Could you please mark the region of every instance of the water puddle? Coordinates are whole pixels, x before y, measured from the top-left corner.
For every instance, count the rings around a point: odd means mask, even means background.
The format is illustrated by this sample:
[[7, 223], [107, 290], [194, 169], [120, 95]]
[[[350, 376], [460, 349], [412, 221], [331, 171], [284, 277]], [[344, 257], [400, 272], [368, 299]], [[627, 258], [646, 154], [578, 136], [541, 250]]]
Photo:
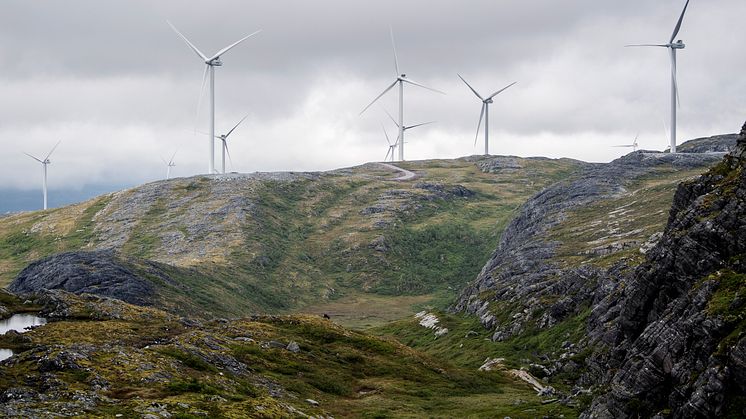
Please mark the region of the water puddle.
[[[30, 314], [16, 314], [6, 320], [0, 320], [0, 335], [4, 334], [10, 330], [14, 330], [20, 333], [26, 332], [30, 327], [43, 325], [47, 323], [46, 319]], [[13, 355], [13, 350], [0, 348], [0, 361], [7, 359]]]

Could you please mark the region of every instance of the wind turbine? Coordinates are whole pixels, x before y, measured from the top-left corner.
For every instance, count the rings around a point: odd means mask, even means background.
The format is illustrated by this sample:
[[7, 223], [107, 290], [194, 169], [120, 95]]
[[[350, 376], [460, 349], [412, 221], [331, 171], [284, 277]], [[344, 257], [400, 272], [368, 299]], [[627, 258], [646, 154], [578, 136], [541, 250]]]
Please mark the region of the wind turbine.
[[489, 105], [493, 102], [493, 98], [500, 93], [517, 83], [516, 81], [497, 91], [487, 98], [482, 97], [460, 74], [458, 76], [482, 102], [482, 106], [480, 114], [480, 117], [475, 138], [475, 147], [476, 145], [478, 136], [483, 116], [485, 121], [484, 137], [485, 139], [485, 155], [489, 155]]
[[626, 47], [663, 47], [668, 48], [670, 52], [671, 68], [671, 121], [670, 144], [670, 153], [676, 153], [676, 131], [677, 125], [676, 120], [677, 104], [680, 106], [677, 81], [676, 52], [679, 49], [684, 49], [685, 45], [681, 40], [673, 41], [679, 32], [686, 11], [690, 0], [687, 0], [678, 21], [670, 38], [668, 44], [646, 44], [626, 45]]
[[384, 111], [389, 117], [392, 121], [399, 129], [400, 133], [402, 133], [402, 136], [397, 138], [397, 143], [398, 143], [403, 140], [403, 133], [410, 129], [416, 128], [417, 127], [434, 123], [436, 121], [431, 121], [423, 123], [421, 123], [409, 126], [401, 126], [393, 117], [389, 112], [384, 109]]
[[203, 60], [206, 65], [203, 75], [202, 86], [200, 96], [200, 105], [201, 103], [202, 94], [209, 72], [210, 86], [210, 91], [209, 95], [210, 101], [210, 127], [208, 135], [209, 147], [209, 152], [208, 173], [214, 173], [214, 150], [215, 128], [215, 102], [214, 73], [215, 67], [223, 66], [220, 56], [247, 39], [262, 31], [260, 30], [256, 31], [235, 42], [220, 50], [209, 58], [204, 54], [194, 45], [180, 32], [176, 29], [174, 25], [167, 21], [170, 26], [199, 57]]
[[[214, 137], [221, 140], [222, 146], [222, 173], [224, 174], [226, 173], [225, 166], [225, 158], [227, 152], [230, 160], [230, 155], [228, 149], [227, 143], [227, 139], [230, 135], [248, 116], [248, 114], [242, 118], [234, 127], [225, 134]], [[231, 160], [231, 166], [232, 164], [232, 158]]]
[[175, 167], [174, 159], [176, 152], [174, 152], [170, 160], [168, 161], [167, 161], [161, 157], [161, 160], [167, 165], [167, 169], [166, 180], [170, 179], [170, 175], [172, 167]]
[[638, 145], [638, 139], [639, 135], [640, 134], [636, 135], [634, 140], [632, 144], [620, 145], [612, 146], [615, 147], [624, 147], [629, 148], [629, 147], [633, 148], [633, 152], [636, 151], [637, 151]]
[[394, 156], [395, 150], [398, 144], [397, 142], [396, 142], [392, 144], [383, 124], [381, 124], [381, 126], [388, 144], [388, 150], [384, 159], [384, 163], [389, 158], [389, 154], [391, 156], [391, 160], [390, 161], [394, 162]]
[[[444, 92], [428, 87], [414, 81], [407, 77], [406, 74], [401, 73], [399, 67], [394, 38], [393, 29], [390, 27], [390, 32], [392, 45], [394, 56], [395, 72], [396, 80], [390, 85], [369, 104], [361, 111], [360, 115], [361, 115], [386, 93], [398, 84], [399, 88], [399, 121], [397, 125], [399, 128], [398, 142], [399, 146], [399, 160], [404, 161], [404, 133], [406, 129], [404, 122], [404, 84], [407, 83], [445, 95]], [[413, 126], [408, 128], [413, 128]]]
[[28, 156], [41, 163], [43, 167], [43, 208], [45, 211], [48, 207], [47, 192], [47, 165], [51, 164], [49, 158], [55, 150], [59, 144], [60, 144], [61, 140], [59, 140], [47, 155], [44, 159], [40, 159], [28, 153], [23, 152]]

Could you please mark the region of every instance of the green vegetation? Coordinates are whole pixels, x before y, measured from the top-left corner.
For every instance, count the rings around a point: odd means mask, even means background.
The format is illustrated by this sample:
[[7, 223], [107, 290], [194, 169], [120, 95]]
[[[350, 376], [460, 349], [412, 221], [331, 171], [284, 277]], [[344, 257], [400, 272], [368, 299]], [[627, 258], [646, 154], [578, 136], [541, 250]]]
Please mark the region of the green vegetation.
[[[30, 349], [15, 356], [16, 362], [0, 365], [0, 393], [12, 387], [33, 387], [40, 374], [39, 365], [48, 365], [57, 380], [44, 399], [32, 398], [22, 401], [27, 408], [51, 409], [57, 401], [74, 404], [82, 397], [96, 401], [86, 414], [93, 417], [107, 417], [118, 413], [135, 417], [153, 406], [167, 410], [175, 417], [207, 416], [218, 418], [256, 416], [279, 417], [296, 415], [287, 406], [312, 415], [330, 414], [336, 417], [378, 417], [528, 416], [571, 417], [577, 414], [575, 410], [559, 405], [543, 405], [533, 390], [498, 371], [478, 372], [474, 367], [463, 367], [406, 347], [395, 341], [348, 330], [317, 317], [297, 316], [263, 316], [227, 322], [212, 322], [184, 327], [178, 318], [161, 311], [87, 297], [66, 296], [65, 303], [75, 321], [52, 322], [26, 334], [31, 340]], [[285, 349], [289, 342], [297, 342], [298, 351]], [[317, 407], [309, 405], [304, 399], [313, 399], [321, 404]]]
[[628, 265], [636, 265], [644, 260], [644, 256], [639, 250], [644, 243], [648, 242], [653, 234], [662, 232], [667, 220], [673, 196], [679, 183], [684, 180], [701, 174], [701, 169], [682, 171], [677, 168], [658, 168], [655, 174], [642, 177], [625, 186], [626, 190], [606, 199], [600, 200], [569, 213], [566, 219], [550, 232], [549, 239], [560, 244], [554, 259], [563, 267], [571, 267], [589, 263], [604, 268], [609, 267], [621, 259], [626, 259]]
[[392, 171], [373, 165], [288, 180], [250, 179], [232, 180], [229, 188], [211, 178], [199, 177], [160, 182], [64, 208], [0, 218], [0, 285], [6, 284], [29, 262], [57, 252], [115, 246], [125, 263], [157, 286], [160, 305], [176, 312], [204, 317], [245, 315], [256, 312], [299, 312], [307, 307], [313, 312], [339, 311], [353, 314], [357, 301], [408, 296], [420, 298], [402, 299], [393, 313], [380, 313], [380, 305], [370, 306], [371, 312], [355, 314], [354, 326], [363, 327], [410, 315], [423, 303], [445, 307], [462, 287], [476, 276], [519, 206], [535, 192], [557, 180], [571, 176], [578, 167], [578, 161], [513, 158], [516, 168], [484, 173], [478, 168], [484, 158], [469, 160], [444, 160], [403, 163], [418, 174], [417, 180], [406, 182], [390, 181]]

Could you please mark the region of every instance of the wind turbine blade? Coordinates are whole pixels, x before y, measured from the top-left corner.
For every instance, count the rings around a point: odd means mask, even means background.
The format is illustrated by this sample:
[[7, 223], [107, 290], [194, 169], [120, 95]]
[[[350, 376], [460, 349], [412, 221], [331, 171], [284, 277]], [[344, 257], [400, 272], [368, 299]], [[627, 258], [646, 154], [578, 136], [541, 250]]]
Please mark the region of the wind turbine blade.
[[385, 94], [396, 85], [399, 81], [398, 79], [397, 79], [380, 94], [369, 104], [360, 112], [360, 116], [381, 97]]
[[167, 22], [172, 29], [178, 34], [195, 53], [201, 58], [205, 61], [208, 61], [207, 57], [194, 45], [180, 32], [176, 29], [176, 28], [171, 22], [167, 20]]
[[159, 156], [163, 163], [167, 165], [170, 164], [161, 156]]
[[431, 91], [445, 95], [446, 95], [446, 93], [439, 90], [428, 87], [419, 83], [413, 81], [407, 78], [403, 78], [402, 81], [421, 87]]
[[422, 123], [406, 127], [407, 130], [410, 129], [425, 125], [431, 124], [435, 122], [436, 121], [430, 121], [428, 122]]
[[202, 83], [199, 96], [197, 107], [195, 114], [194, 128], [195, 134], [197, 131], [197, 123], [201, 109], [201, 105], [204, 95], [204, 93], [207, 81], [208, 73], [210, 66], [206, 64], [203, 74]]
[[173, 161], [178, 150], [174, 152], [170, 159], [168, 163], [169, 165], [173, 164]]
[[399, 127], [399, 124], [389, 112], [384, 108], [382, 108], [384, 111], [396, 126]]
[[43, 164], [43, 161], [37, 158], [32, 155], [31, 155], [28, 153], [24, 152], [24, 154]]
[[243, 38], [224, 48], [219, 51], [211, 57], [205, 61], [211, 61], [217, 58], [228, 51], [244, 41], [249, 38], [261, 32], [262, 30], [260, 29], [248, 35]]
[[225, 136], [227, 138], [249, 115], [250, 114], [248, 114], [242, 118]]
[[395, 69], [396, 73], [395, 76], [398, 77], [401, 75], [399, 67], [398, 60], [395, 43], [393, 29], [390, 25], [390, 34], [392, 45], [395, 63]]
[[44, 159], [45, 161], [50, 157], [57, 147], [61, 142], [61, 140], [59, 140]]
[[481, 109], [480, 116], [476, 132], [474, 146], [476, 146], [480, 130], [481, 124], [482, 121], [486, 110], [486, 105], [484, 102]]
[[469, 88], [479, 99], [483, 101], [485, 100], [469, 83], [459, 74], [457, 74], [458, 76]]
[[517, 81], [516, 81], [501, 89], [497, 91], [487, 98], [490, 99], [494, 97], [500, 93], [506, 90], [517, 83]]
[[669, 43], [673, 43], [675, 38], [680, 30], [683, 20], [686, 11], [689, 3], [689, 0], [687, 0], [687, 1], [684, 7], [677, 23], [670, 39]]
[[624, 47], [668, 47], [668, 45], [664, 44], [633, 44], [629, 45], [625, 45]]
[[387, 133], [383, 124], [381, 124], [381, 127], [385, 135], [385, 137], [390, 147], [391, 145], [390, 139]]
[[611, 146], [614, 147], [633, 147], [633, 145], [613, 145], [615, 146]]
[[233, 169], [233, 165], [231, 155], [226, 141], [224, 141], [223, 144], [225, 148], [225, 150], [229, 160], [229, 162], [231, 169]]
[[389, 147], [388, 152], [387, 150], [386, 156], [385, 156], [383, 161], [385, 162], [388, 158], [388, 157], [391, 152], [391, 147]]

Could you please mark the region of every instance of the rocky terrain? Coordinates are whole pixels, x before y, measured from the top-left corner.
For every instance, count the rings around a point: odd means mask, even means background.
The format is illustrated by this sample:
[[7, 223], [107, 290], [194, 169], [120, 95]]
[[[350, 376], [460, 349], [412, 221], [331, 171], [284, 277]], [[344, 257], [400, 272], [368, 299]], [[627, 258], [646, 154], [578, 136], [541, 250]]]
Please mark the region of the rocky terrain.
[[723, 153], [692, 154], [673, 154], [638, 151], [607, 164], [590, 165], [574, 178], [554, 184], [530, 199], [507, 227], [497, 249], [473, 283], [466, 287], [453, 309], [477, 315], [485, 327], [494, 331], [493, 340], [500, 341], [533, 329], [544, 329], [575, 315], [579, 315], [592, 305], [597, 281], [609, 271], [623, 270], [624, 266], [615, 263], [623, 258], [634, 260], [641, 258], [640, 248], [646, 249], [663, 229], [670, 198], [679, 181], [687, 176], [694, 176], [722, 159]]
[[[131, 292], [125, 302], [166, 304], [184, 314], [203, 316], [238, 316], [261, 312], [286, 312], [311, 305], [320, 312], [324, 303], [353, 308], [363, 293], [384, 296], [422, 296], [427, 300], [448, 301], [478, 271], [516, 207], [541, 188], [579, 168], [583, 163], [567, 160], [477, 157], [465, 159], [406, 163], [406, 168], [418, 174], [416, 178], [398, 181], [400, 172], [375, 164], [320, 173], [267, 173], [202, 176], [161, 181], [103, 196], [81, 204], [47, 211], [17, 214], [0, 219], [0, 285], [16, 280], [12, 289], [25, 292], [49, 287], [123, 298], [124, 288], [143, 294], [141, 301]], [[18, 276], [26, 266], [46, 257], [52, 258], [35, 264]], [[90, 261], [101, 256], [100, 264]]]
[[477, 371], [427, 356], [389, 339], [382, 339], [363, 333], [350, 331], [318, 316], [254, 316], [242, 319], [202, 321], [173, 315], [160, 310], [130, 305], [118, 300], [89, 295], [78, 296], [62, 291], [51, 291], [33, 301], [50, 322], [22, 335], [0, 336], [0, 345], [16, 349], [16, 355], [0, 363], [0, 416], [31, 418], [67, 417], [208, 418], [349, 417], [436, 417], [540, 414], [554, 416], [573, 414], [569, 407], [544, 405], [528, 386], [501, 371]]
[[675, 417], [717, 417], [746, 415], [746, 334], [746, 299], [742, 296], [746, 289], [746, 129], [745, 124], [735, 150], [719, 164], [701, 177], [681, 185], [676, 193], [666, 229], [657, 245], [648, 252], [646, 261], [621, 281], [610, 284], [610, 292], [594, 308], [589, 320], [589, 335], [596, 350], [588, 361], [590, 372], [585, 378], [609, 385], [608, 393], [596, 399], [585, 417], [648, 416], [665, 410]]
[[[499, 246], [474, 283], [465, 289], [453, 310], [476, 315], [482, 325], [492, 332], [491, 340], [513, 344], [533, 337], [548, 345], [537, 344], [520, 363], [565, 388], [566, 394], [579, 395], [591, 391], [597, 395], [584, 417], [647, 417], [658, 414], [680, 417], [713, 417], [743, 414], [743, 338], [744, 317], [742, 292], [746, 291], [743, 261], [746, 246], [744, 157], [746, 137], [746, 126], [735, 148], [729, 135], [709, 138], [702, 144], [688, 144], [682, 149], [706, 153], [667, 155], [638, 151], [607, 165], [592, 166], [576, 179], [551, 186], [528, 201], [506, 229]], [[667, 184], [666, 170], [693, 173], [718, 162], [708, 173], [680, 185], [675, 181]], [[649, 197], [663, 193], [662, 187], [675, 192], [671, 210]], [[733, 149], [723, 162], [716, 151]], [[586, 330], [581, 335], [566, 328], [570, 324]]]
[[[0, 219], [0, 280], [22, 298], [0, 292], [0, 319], [21, 312], [41, 312], [51, 322], [26, 334], [0, 335], [0, 347], [14, 349], [17, 354], [0, 364], [0, 413], [41, 418], [60, 411], [64, 416], [181, 417], [266, 417], [451, 416], [570, 417], [722, 416], [743, 414], [744, 295], [744, 134], [694, 140], [681, 145], [682, 154], [637, 151], [605, 165], [562, 159], [474, 156], [461, 159], [401, 163], [417, 176], [398, 181], [399, 172], [374, 164], [330, 172], [205, 176], [157, 182], [56, 210], [19, 214]], [[295, 313], [306, 310], [316, 315], [269, 316], [254, 313]], [[368, 330], [364, 333], [349, 331], [335, 323]]]

